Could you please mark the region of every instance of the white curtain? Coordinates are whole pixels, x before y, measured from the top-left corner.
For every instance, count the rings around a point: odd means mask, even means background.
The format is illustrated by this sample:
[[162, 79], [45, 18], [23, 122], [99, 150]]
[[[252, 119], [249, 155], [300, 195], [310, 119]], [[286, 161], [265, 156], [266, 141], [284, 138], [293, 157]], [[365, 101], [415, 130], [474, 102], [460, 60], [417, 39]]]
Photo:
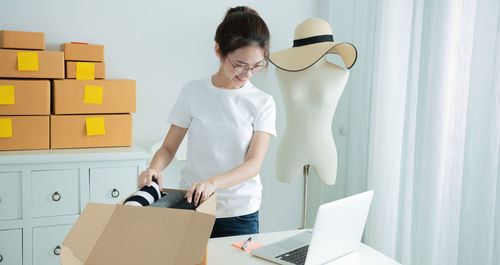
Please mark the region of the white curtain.
[[367, 181], [368, 189], [375, 189], [375, 195], [365, 233], [365, 243], [407, 265], [486, 264], [500, 264], [500, 74], [500, 0], [379, 0], [377, 3], [373, 62], [372, 84]]

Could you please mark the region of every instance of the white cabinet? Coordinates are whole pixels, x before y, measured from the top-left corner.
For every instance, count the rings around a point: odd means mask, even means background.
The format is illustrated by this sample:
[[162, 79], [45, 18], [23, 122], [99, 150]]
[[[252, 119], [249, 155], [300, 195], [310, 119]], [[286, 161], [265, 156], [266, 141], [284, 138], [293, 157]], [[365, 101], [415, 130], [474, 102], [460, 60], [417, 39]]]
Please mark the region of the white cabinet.
[[22, 233], [21, 229], [14, 229], [12, 230], [8, 230], [0, 231], [0, 265], [17, 265], [22, 264]]
[[121, 201], [137, 190], [137, 175], [147, 167], [150, 155], [138, 147], [121, 147], [119, 148], [105, 148], [27, 151], [14, 151], [0, 152], [0, 265], [60, 265], [59, 253], [64, 239], [86, 204], [91, 201], [95, 202], [115, 204]]
[[22, 217], [22, 199], [21, 180], [21, 171], [16, 171], [12, 172], [0, 172], [0, 220], [19, 219]]
[[39, 217], [63, 215], [80, 214], [80, 178], [80, 173], [78, 169], [71, 169], [67, 170], [53, 170], [31, 171], [31, 180], [32, 186], [31, 190], [32, 202], [32, 217]]
[[33, 265], [59, 265], [60, 261], [59, 256], [63, 241], [67, 234], [71, 230], [72, 225], [61, 225], [57, 226], [51, 226], [37, 227], [33, 228]]
[[124, 199], [137, 190], [137, 178], [138, 174], [135, 167], [109, 168], [94, 168], [90, 169], [90, 201], [94, 202], [115, 204]]

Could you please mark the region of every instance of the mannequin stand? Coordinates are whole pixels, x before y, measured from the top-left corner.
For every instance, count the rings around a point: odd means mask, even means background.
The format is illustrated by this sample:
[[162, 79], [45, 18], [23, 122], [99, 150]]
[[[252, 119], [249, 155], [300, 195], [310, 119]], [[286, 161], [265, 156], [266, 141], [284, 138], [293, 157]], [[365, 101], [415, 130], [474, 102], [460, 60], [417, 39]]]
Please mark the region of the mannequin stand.
[[308, 184], [307, 186], [308, 181], [309, 169], [310, 165], [304, 165], [303, 167], [304, 185], [304, 190], [303, 194], [304, 198], [303, 209], [303, 217], [301, 230], [306, 228], [307, 220], [307, 200], [308, 194], [307, 190]]
[[310, 171], [310, 164], [303, 166], [304, 187], [303, 194], [304, 198], [303, 202], [303, 208], [302, 225], [299, 229], [304, 229], [313, 228], [318, 208], [321, 204], [322, 183], [321, 179], [317, 175], [317, 173], [311, 176]]

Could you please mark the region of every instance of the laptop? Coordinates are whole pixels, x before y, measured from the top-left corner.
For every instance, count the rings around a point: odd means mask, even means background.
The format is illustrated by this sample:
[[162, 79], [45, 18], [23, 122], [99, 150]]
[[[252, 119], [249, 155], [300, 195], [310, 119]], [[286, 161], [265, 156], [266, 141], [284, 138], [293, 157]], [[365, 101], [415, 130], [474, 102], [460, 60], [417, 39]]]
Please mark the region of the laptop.
[[306, 231], [294, 236], [262, 247], [251, 252], [252, 255], [280, 264], [297, 264], [314, 265], [323, 264], [355, 251], [359, 249], [362, 236], [367, 218], [373, 195], [373, 190], [371, 190], [339, 200], [321, 205], [318, 210], [313, 230]]

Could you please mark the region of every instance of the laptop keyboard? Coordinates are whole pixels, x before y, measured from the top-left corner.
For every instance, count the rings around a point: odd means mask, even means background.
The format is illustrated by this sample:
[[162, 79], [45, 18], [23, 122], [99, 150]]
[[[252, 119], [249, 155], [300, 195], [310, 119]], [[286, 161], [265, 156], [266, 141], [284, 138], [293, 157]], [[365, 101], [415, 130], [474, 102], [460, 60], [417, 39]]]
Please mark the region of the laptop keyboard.
[[305, 262], [306, 257], [308, 250], [309, 245], [307, 245], [293, 250], [289, 252], [288, 252], [275, 257], [279, 259], [280, 259], [284, 261], [299, 265], [303, 265]]

